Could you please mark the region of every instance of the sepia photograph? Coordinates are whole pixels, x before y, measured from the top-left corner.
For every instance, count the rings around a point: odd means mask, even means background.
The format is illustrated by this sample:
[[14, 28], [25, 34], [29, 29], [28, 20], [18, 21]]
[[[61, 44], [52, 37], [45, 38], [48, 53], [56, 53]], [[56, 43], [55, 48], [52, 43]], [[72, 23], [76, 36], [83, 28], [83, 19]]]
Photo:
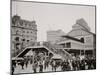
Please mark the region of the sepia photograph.
[[96, 6], [94, 5], [86, 5], [76, 4], [58, 3], [46, 2], [30, 1], [16, 0], [12, 0], [11, 3], [11, 75], [22, 74], [34, 74], [41, 73], [60, 72], [74, 71], [89, 70], [95, 70], [96, 68]]

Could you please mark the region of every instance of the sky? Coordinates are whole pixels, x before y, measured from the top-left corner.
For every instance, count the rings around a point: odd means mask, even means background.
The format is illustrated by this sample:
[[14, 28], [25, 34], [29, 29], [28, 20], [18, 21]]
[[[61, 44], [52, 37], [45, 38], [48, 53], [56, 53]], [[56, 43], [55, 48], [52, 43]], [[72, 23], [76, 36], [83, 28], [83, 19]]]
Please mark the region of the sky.
[[84, 18], [86, 22], [87, 22], [89, 27], [91, 28], [91, 32], [95, 33], [95, 7], [93, 6], [82, 6], [76, 5], [60, 4], [45, 3], [29, 2], [13, 1], [12, 4], [12, 16], [17, 14], [17, 15], [21, 16], [22, 19], [25, 19], [31, 21], [35, 20], [37, 25], [37, 31], [38, 29], [37, 36], [37, 41], [46, 41], [47, 38], [45, 37], [47, 37], [46, 32], [49, 30], [56, 30], [60, 29], [66, 33], [68, 33], [72, 28], [72, 27], [75, 23], [77, 19]]

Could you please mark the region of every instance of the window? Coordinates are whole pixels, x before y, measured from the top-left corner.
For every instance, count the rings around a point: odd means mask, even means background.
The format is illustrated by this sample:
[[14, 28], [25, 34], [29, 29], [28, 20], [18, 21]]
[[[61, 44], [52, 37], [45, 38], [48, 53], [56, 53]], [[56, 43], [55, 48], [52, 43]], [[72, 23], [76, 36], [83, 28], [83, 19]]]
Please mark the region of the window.
[[29, 31], [26, 32], [29, 33]]
[[31, 24], [28, 25], [31, 27]]
[[25, 41], [25, 39], [22, 39], [22, 41]]
[[16, 37], [15, 40], [18, 41], [19, 41], [19, 37]]
[[29, 40], [26, 41], [29, 42]]
[[61, 44], [59, 45], [62, 45], [65, 49], [65, 43]]
[[27, 26], [27, 23], [25, 23], [25, 26]]
[[81, 42], [85, 43], [84, 42], [84, 38], [81, 38]]
[[66, 47], [69, 48], [71, 48], [71, 43], [69, 42], [70, 43], [66, 43]]
[[20, 24], [22, 27], [23, 25], [23, 21], [21, 19]]
[[17, 30], [16, 33], [17, 35], [19, 32], [19, 30]]

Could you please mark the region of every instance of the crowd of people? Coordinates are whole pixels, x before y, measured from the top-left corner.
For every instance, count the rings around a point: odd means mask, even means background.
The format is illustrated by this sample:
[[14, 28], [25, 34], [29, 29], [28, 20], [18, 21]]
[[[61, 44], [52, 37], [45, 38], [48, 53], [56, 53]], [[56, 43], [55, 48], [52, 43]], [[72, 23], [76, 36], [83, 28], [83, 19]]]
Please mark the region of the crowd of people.
[[62, 68], [61, 69], [60, 71], [72, 71], [83, 70], [87, 70], [96, 69], [96, 58], [92, 56], [86, 56], [82, 59], [79, 58], [81, 57], [75, 57], [74, 56], [75, 60], [68, 60], [70, 59], [66, 60], [58, 59], [56, 60], [48, 57], [48, 58], [42, 60], [38, 57], [40, 56], [36, 56], [34, 59], [30, 58], [32, 59], [26, 58], [25, 58], [18, 63], [18, 61], [13, 61], [12, 64], [12, 73], [14, 73], [14, 68], [16, 68], [16, 64], [20, 65], [22, 68], [22, 70], [24, 70], [24, 66], [26, 66], [27, 69], [28, 64], [32, 64], [33, 73], [37, 73], [37, 68], [39, 68], [39, 72], [41, 73], [44, 72], [45, 69], [50, 69], [48, 67], [52, 66], [51, 67], [53, 72], [54, 70], [56, 72], [58, 67]]

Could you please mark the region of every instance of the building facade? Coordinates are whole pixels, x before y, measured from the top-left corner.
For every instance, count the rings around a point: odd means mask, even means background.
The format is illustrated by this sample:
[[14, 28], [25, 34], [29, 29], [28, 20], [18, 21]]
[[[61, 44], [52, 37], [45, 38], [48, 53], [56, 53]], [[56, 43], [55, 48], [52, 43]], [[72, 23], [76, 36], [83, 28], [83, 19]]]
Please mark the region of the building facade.
[[84, 54], [89, 55], [97, 55], [95, 54], [96, 52], [96, 34], [91, 32], [90, 29], [90, 28], [87, 23], [82, 17], [80, 20], [79, 18], [73, 26], [72, 25], [72, 30], [67, 33], [67, 34], [63, 32], [63, 34], [61, 30], [55, 31], [51, 31], [47, 32], [47, 41], [51, 41], [59, 45], [63, 46], [64, 50], [70, 53], [74, 53], [74, 55], [86, 55]]
[[12, 49], [11, 47], [13, 56], [16, 56], [20, 51], [26, 47], [31, 45], [35, 43], [37, 40], [37, 26], [35, 21], [30, 21], [22, 19], [20, 18], [22, 17], [16, 15], [12, 17], [11, 32], [11, 43]]
[[[85, 54], [84, 55], [86, 54], [87, 55], [91, 54], [89, 55], [94, 55], [95, 57], [96, 53], [95, 55], [96, 51], [96, 34], [91, 32], [90, 29], [90, 28], [86, 22], [83, 18], [79, 19], [75, 22], [77, 23], [72, 26], [72, 30], [71, 31], [67, 33], [67, 35], [62, 36], [62, 37], [63, 41], [60, 41], [58, 44], [62, 45], [66, 51], [68, 51], [70, 53], [75, 53], [75, 55], [80, 54], [81, 55]], [[66, 38], [65, 41], [63, 38]]]
[[47, 40], [48, 42], [55, 43], [59, 42], [62, 37], [60, 37], [66, 34], [67, 33], [65, 33], [61, 30], [57, 30], [53, 31], [47, 31]]

